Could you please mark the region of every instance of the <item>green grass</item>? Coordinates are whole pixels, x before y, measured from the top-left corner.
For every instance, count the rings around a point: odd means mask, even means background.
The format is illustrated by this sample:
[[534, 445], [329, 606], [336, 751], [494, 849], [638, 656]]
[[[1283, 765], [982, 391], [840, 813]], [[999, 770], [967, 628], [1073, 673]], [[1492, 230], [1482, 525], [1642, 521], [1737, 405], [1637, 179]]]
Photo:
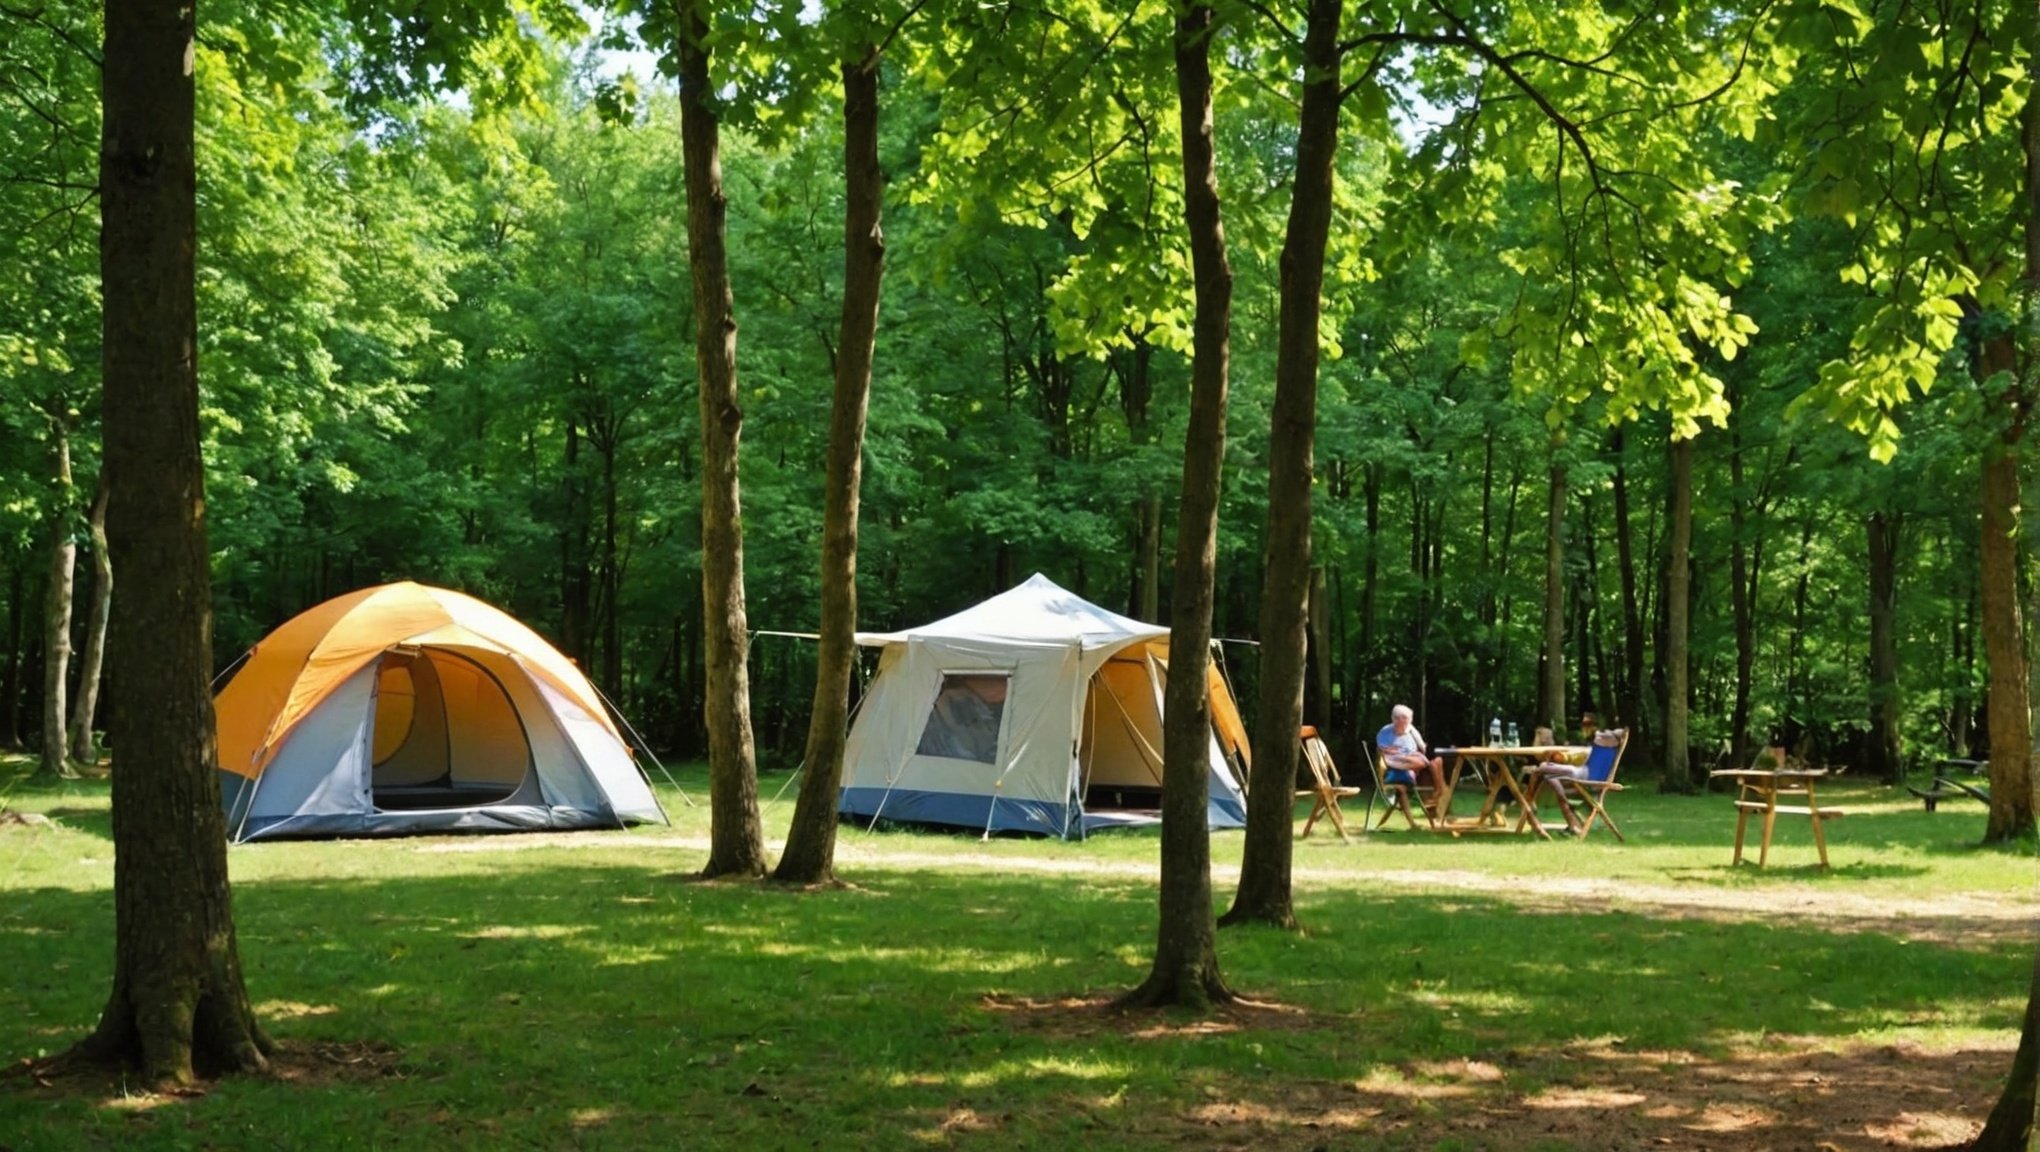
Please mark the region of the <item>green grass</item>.
[[[1930, 816], [1905, 794], [1849, 783], [1825, 797], [1853, 813], [1831, 828], [1832, 873], [1817, 873], [1805, 821], [1782, 820], [1769, 870], [1727, 867], [1733, 818], [1724, 796], [1664, 797], [1641, 785], [1610, 803], [1631, 844], [1379, 832], [1347, 846], [1323, 830], [1296, 847], [1296, 898], [1304, 933], [1228, 929], [1219, 940], [1227, 979], [1264, 1006], [1219, 1015], [1112, 1018], [1080, 1005], [1131, 987], [1145, 974], [1155, 932], [1156, 836], [1117, 832], [1079, 844], [843, 829], [838, 868], [852, 889], [804, 893], [688, 880], [707, 855], [706, 777], [698, 767], [680, 775], [699, 808], [661, 790], [676, 826], [551, 837], [455, 837], [263, 844], [231, 850], [239, 942], [249, 988], [272, 1033], [319, 1075], [223, 1081], [201, 1097], [168, 1099], [0, 1081], [0, 1146], [9, 1149], [1060, 1147], [1344, 1147], [1508, 1149], [1632, 1146], [1606, 1123], [1693, 1135], [1722, 1085], [1786, 1052], [1802, 1069], [1841, 1059], [1867, 1078], [1884, 1053], [1906, 1053], [1906, 1081], [1932, 1081], [1955, 1095], [1944, 1111], [1981, 1120], [2014, 1041], [2032, 958], [2033, 856], [1974, 847], [1983, 810], [1952, 803]], [[0, 825], [0, 1057], [12, 1061], [58, 1050], [90, 1029], [110, 984], [112, 848], [104, 782], [35, 785], [21, 762], [0, 762], [0, 794], [13, 809], [51, 814], [55, 827]], [[1531, 1103], [1615, 1087], [1646, 1097], [1583, 1126]], [[1213, 840], [1222, 909], [1242, 839], [1232, 832]], [[794, 793], [764, 780], [768, 833], [783, 831]], [[1809, 1146], [1780, 1119], [1761, 1138]], [[1960, 899], [1962, 919], [1932, 918]]]

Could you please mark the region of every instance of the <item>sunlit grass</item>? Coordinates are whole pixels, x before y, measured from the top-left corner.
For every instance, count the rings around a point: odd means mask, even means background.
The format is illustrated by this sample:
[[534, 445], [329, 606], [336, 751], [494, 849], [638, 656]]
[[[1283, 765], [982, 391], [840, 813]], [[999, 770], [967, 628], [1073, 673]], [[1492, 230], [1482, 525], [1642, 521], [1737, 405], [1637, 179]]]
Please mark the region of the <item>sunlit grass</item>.
[[[1831, 829], [1832, 873], [1815, 871], [1808, 829], [1781, 820], [1770, 869], [1727, 866], [1734, 819], [1725, 796], [1660, 796], [1642, 783], [1610, 804], [1631, 843], [1357, 832], [1350, 844], [1323, 830], [1295, 846], [1298, 934], [1247, 928], [1219, 934], [1227, 981], [1264, 1005], [1218, 1016], [1113, 1017], [1100, 1006], [1144, 977], [1154, 948], [1159, 837], [1124, 831], [1073, 843], [930, 832], [841, 829], [838, 891], [802, 892], [690, 879], [707, 858], [708, 815], [660, 787], [674, 826], [594, 833], [273, 843], [231, 849], [238, 934], [249, 990], [270, 1032], [288, 1046], [361, 1045], [390, 1054], [365, 1070], [334, 1055], [308, 1057], [311, 1080], [227, 1080], [200, 1097], [86, 1096], [0, 1083], [0, 1143], [12, 1149], [147, 1148], [1191, 1147], [1217, 1143], [1310, 1146], [1334, 1132], [1345, 1147], [1522, 1149], [1573, 1145], [1481, 1116], [1586, 1115], [1597, 1109], [1661, 1117], [1674, 1133], [1759, 1123], [1746, 1108], [1665, 1094], [1698, 1066], [1736, 1064], [1751, 1084], [1777, 1074], [1776, 1053], [1863, 1060], [1901, 1048], [1911, 1069], [1976, 1050], [2010, 1055], [2030, 970], [2037, 876], [2030, 850], [1980, 850], [1981, 806], [1925, 814], [1903, 794], [1852, 781], [1823, 797], [1852, 811]], [[0, 761], [0, 795], [55, 824], [0, 826], [0, 1059], [52, 1051], [89, 1031], [110, 985], [112, 854], [105, 782], [35, 783]], [[1862, 1131], [1945, 1133], [1951, 1116], [1980, 1115], [1995, 1086], [1968, 1070], [1949, 1091], [1966, 1104], [1862, 1116]], [[1236, 831], [1213, 838], [1214, 895], [1227, 904], [1243, 838]], [[773, 851], [791, 815], [791, 791], [764, 813]], [[680, 775], [697, 800], [708, 790], [698, 767]], [[1798, 1146], [1774, 1116], [1772, 1144]]]

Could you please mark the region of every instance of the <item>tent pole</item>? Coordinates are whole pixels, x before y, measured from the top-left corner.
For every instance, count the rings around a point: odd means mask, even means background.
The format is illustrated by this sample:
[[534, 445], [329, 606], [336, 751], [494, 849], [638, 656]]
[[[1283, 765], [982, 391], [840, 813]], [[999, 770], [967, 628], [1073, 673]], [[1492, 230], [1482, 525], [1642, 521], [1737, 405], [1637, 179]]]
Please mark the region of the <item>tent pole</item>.
[[634, 728], [615, 705], [591, 678], [587, 682], [636, 745], [652, 762], [689, 807], [698, 807], [695, 803]]

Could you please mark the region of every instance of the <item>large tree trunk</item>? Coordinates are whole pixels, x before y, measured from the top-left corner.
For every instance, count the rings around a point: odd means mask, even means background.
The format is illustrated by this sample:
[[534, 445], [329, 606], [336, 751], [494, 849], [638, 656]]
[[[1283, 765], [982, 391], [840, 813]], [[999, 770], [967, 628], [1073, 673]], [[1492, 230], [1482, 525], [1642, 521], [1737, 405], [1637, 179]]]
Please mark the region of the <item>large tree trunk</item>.
[[[1543, 643], [1539, 661], [1540, 677], [1537, 699], [1537, 723], [1550, 726], [1555, 738], [1567, 731], [1565, 702], [1564, 533], [1564, 515], [1568, 484], [1567, 473], [1563, 464], [1554, 458], [1549, 472], [1543, 628]], [[1554, 456], [1560, 445], [1553, 443]]]
[[1903, 783], [1904, 775], [1900, 737], [1898, 658], [1895, 623], [1896, 607], [1897, 558], [1900, 532], [1900, 516], [1879, 511], [1868, 517], [1870, 726], [1867, 736], [1867, 770], [1880, 780], [1894, 784]]
[[1311, 573], [1312, 484], [1323, 273], [1333, 202], [1340, 91], [1339, 27], [1343, 0], [1309, 0], [1303, 49], [1303, 92], [1290, 212], [1280, 264], [1280, 295], [1271, 437], [1268, 515], [1260, 625], [1261, 652], [1256, 734], [1260, 745], [1253, 765], [1241, 874], [1234, 902], [1220, 923], [1258, 922], [1287, 927], [1295, 925], [1292, 900], [1293, 808], [1305, 675], [1307, 606]]
[[[1973, 1147], [1977, 1152], [2030, 1152], [2040, 1140], [2040, 1093], [2036, 1093], [2036, 1081], [2040, 1081], [2040, 951], [2036, 951], [2033, 977], [2019, 1045], [2007, 1083]], [[2023, 215], [2026, 264], [2021, 319], [2031, 319], [2036, 300], [2040, 300], [2040, 58], [2028, 54], [2029, 94], [2024, 112], [2023, 139], [2026, 166]], [[1997, 798], [2000, 794], [1997, 751], [2005, 738], [1996, 725], [1998, 717], [1997, 651], [1991, 638], [1989, 606], [1990, 568], [1985, 566], [1985, 627], [1992, 679], [1990, 703], [1993, 797], [1990, 824], [1994, 831], [1999, 825]], [[2009, 533], [2011, 514], [2018, 502], [2016, 457], [2006, 452], [2007, 468], [1996, 484], [2010, 483], [2008, 489], [1995, 490], [1988, 470], [1986, 476], [1984, 539], [1988, 547], [1993, 519], [1991, 508], [1993, 495], [2007, 498], [1997, 515], [2001, 533]], [[2018, 748], [2020, 757], [2030, 756], [2025, 715], [2021, 713]], [[2032, 823], [2030, 774], [2025, 781], [2026, 824]], [[2017, 624], [2016, 599], [2012, 600], [2012, 624]], [[2027, 700], [2022, 686], [2020, 702]]]
[[1194, 302], [1191, 408], [1186, 436], [1172, 595], [1171, 655], [1165, 688], [1164, 773], [1159, 916], [1154, 964], [1143, 983], [1120, 998], [1121, 1006], [1187, 1005], [1198, 1008], [1233, 999], [1218, 963], [1210, 874], [1210, 836], [1208, 824], [1209, 670], [1219, 496], [1225, 441], [1232, 273], [1227, 261], [1216, 178], [1210, 56], [1215, 22], [1210, 0], [1191, 0], [1178, 16], [1174, 40], [1184, 172], [1185, 210], [1194, 279]]
[[701, 468], [703, 603], [707, 690], [705, 709], [711, 772], [711, 847], [703, 876], [763, 876], [766, 867], [757, 793], [755, 755], [750, 717], [738, 456], [742, 421], [735, 360], [737, 329], [725, 246], [727, 205], [720, 166], [719, 123], [711, 103], [708, 35], [711, 0], [679, 0], [680, 99], [703, 451]]
[[105, 471], [102, 466], [88, 523], [94, 567], [94, 577], [85, 644], [81, 655], [78, 688], [70, 728], [70, 757], [79, 763], [90, 764], [97, 760], [94, 731], [112, 593], [113, 572], [108, 547], [105, 523], [108, 489]]
[[[1986, 655], [1987, 685], [1986, 695], [1991, 796], [1984, 841], [2007, 843], [2033, 829], [2030, 711], [2022, 618], [2017, 586], [2018, 542], [2015, 534], [2020, 495], [2021, 416], [2014, 414], [2010, 427], [1987, 447], [1983, 465], [1980, 551], [1981, 616]], [[1999, 357], [2009, 369], [2009, 349], [2002, 349]]]
[[814, 696], [804, 758], [805, 772], [785, 848], [774, 875], [778, 881], [807, 884], [831, 882], [851, 680], [856, 655], [856, 573], [861, 466], [883, 273], [883, 174], [879, 161], [879, 54], [874, 46], [843, 62], [845, 211], [845, 279], [826, 471], [825, 516], [821, 566], [821, 629]]
[[232, 915], [210, 693], [211, 615], [196, 366], [193, 82], [194, 8], [138, 0], [110, 0], [106, 7], [101, 168], [104, 464], [109, 486], [108, 535], [115, 569], [149, 576], [129, 582], [111, 616], [109, 645], [116, 695], [110, 734], [119, 762], [113, 773], [115, 964], [111, 995], [95, 1032], [70, 1051], [71, 1058], [124, 1063], [155, 1085], [266, 1067], [268, 1046], [250, 1008], [241, 972]]
[[1688, 725], [1690, 669], [1689, 651], [1690, 624], [1692, 485], [1693, 440], [1675, 438], [1670, 445], [1670, 487], [1665, 617], [1666, 623], [1664, 725], [1664, 770], [1660, 789], [1667, 792], [1692, 792], [1696, 787], [1690, 768]]
[[61, 420], [53, 420], [54, 498], [50, 524], [50, 565], [45, 601], [43, 725], [39, 775], [50, 778], [73, 776], [66, 758], [68, 753], [66, 694], [71, 652], [70, 638], [76, 549], [68, 430]]
[[2033, 1152], [2036, 1135], [2040, 1135], [2040, 1100], [2036, 1100], [2036, 1082], [2040, 1082], [2040, 951], [2036, 951], [2029, 1001], [2023, 1020], [2020, 1042], [2004, 1090], [1989, 1115], [1982, 1131], [1970, 1147], [1973, 1152]]

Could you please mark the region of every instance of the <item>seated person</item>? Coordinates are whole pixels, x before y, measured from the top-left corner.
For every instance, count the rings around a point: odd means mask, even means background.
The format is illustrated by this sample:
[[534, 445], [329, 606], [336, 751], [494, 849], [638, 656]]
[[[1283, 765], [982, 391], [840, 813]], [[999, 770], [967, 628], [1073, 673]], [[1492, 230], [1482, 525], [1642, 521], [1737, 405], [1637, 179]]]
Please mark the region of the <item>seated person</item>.
[[[1539, 763], [1527, 771], [1533, 785], [1529, 794], [1533, 804], [1546, 790], [1556, 798], [1569, 830], [1576, 834], [1582, 833], [1582, 824], [1560, 779], [1591, 779], [1587, 761], [1591, 759], [1591, 748], [1575, 762], [1569, 757], [1564, 761], [1556, 760]], [[1619, 748], [1623, 734], [1620, 729], [1603, 732], [1597, 730], [1588, 736], [1591, 746], [1607, 748]], [[1612, 769], [1604, 762], [1602, 778]]]
[[1408, 773], [1407, 783], [1417, 784], [1419, 773], [1428, 772], [1434, 794], [1441, 792], [1444, 786], [1443, 759], [1428, 755], [1428, 747], [1421, 734], [1412, 724], [1413, 712], [1405, 704], [1393, 707], [1391, 723], [1380, 730], [1377, 736], [1377, 746], [1384, 766], [1392, 776], [1397, 771]]

